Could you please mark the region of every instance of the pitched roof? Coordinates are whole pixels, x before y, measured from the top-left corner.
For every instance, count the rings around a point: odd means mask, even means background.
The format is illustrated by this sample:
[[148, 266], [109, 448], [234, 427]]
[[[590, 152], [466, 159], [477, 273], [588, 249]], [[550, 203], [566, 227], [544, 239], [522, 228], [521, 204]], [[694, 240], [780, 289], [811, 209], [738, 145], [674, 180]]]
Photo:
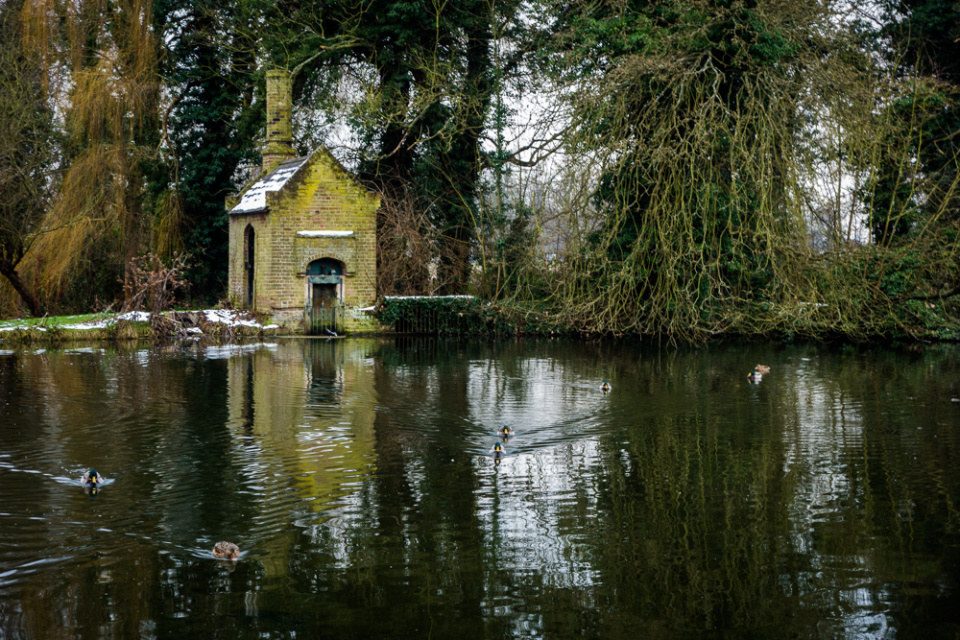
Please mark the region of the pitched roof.
[[266, 210], [266, 193], [279, 191], [298, 171], [307, 161], [310, 156], [306, 156], [282, 162], [271, 172], [259, 180], [244, 192], [238, 203], [230, 210], [230, 214], [248, 213]]

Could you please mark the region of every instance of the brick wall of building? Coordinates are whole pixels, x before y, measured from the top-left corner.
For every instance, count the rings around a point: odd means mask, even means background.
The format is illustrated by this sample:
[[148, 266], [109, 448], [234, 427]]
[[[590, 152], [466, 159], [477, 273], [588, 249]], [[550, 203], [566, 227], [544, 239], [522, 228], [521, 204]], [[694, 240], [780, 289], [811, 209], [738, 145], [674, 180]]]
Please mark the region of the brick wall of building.
[[266, 71], [266, 128], [265, 145], [261, 151], [262, 159], [262, 169], [267, 172], [284, 160], [295, 158], [298, 154], [292, 145], [293, 140], [292, 131], [292, 77], [289, 71], [280, 69], [275, 69]]
[[[245, 289], [244, 250], [244, 232], [248, 225], [253, 228], [256, 240], [254, 281], [256, 310], [292, 318], [302, 312], [307, 304], [309, 291], [305, 273], [310, 262], [323, 258], [332, 258], [344, 263], [343, 304], [349, 308], [370, 306], [375, 300], [376, 274], [376, 213], [379, 206], [379, 197], [360, 186], [325, 149], [318, 149], [298, 172], [280, 191], [267, 193], [267, 213], [230, 215], [230, 296], [235, 305], [243, 306]], [[350, 237], [300, 237], [297, 231], [353, 231]], [[369, 329], [353, 314], [348, 314], [352, 328]]]

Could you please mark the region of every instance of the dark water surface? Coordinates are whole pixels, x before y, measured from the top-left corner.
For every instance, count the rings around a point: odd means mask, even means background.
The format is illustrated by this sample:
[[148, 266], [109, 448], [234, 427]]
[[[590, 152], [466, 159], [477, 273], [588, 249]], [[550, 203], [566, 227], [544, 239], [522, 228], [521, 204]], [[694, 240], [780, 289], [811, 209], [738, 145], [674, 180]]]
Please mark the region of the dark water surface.
[[[676, 350], [617, 343], [527, 341], [499, 343], [409, 340], [288, 341], [232, 347], [96, 348], [0, 352], [0, 638], [657, 638], [960, 638], [960, 350], [953, 346], [890, 349], [757, 344]], [[244, 555], [236, 565], [212, 559], [209, 549], [221, 538], [239, 543]], [[78, 479], [91, 466], [111, 481], [95, 495], [86, 495]], [[503, 423], [516, 429], [500, 459], [489, 453]], [[757, 361], [774, 369], [755, 386], [745, 376]], [[614, 385], [609, 396], [598, 391], [603, 379]]]

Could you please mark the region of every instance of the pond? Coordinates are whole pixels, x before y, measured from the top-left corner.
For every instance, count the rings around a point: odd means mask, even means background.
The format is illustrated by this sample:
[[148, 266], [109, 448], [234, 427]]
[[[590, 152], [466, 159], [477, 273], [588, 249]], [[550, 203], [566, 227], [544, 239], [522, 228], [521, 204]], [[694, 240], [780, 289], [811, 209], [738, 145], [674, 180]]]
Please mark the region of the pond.
[[[189, 341], [162, 346], [0, 351], [0, 638], [639, 638], [956, 638], [960, 632], [960, 353], [955, 345], [891, 348], [743, 343], [676, 350], [620, 341], [587, 342], [532, 340], [496, 342], [401, 338], [394, 339], [290, 340], [215, 347]], [[210, 549], [221, 539], [237, 543], [242, 553], [237, 562], [213, 559]], [[108, 481], [95, 491], [83, 489], [79, 477], [93, 467]], [[756, 362], [772, 367], [756, 384], [746, 377]], [[516, 431], [504, 441], [497, 430], [506, 424]]]

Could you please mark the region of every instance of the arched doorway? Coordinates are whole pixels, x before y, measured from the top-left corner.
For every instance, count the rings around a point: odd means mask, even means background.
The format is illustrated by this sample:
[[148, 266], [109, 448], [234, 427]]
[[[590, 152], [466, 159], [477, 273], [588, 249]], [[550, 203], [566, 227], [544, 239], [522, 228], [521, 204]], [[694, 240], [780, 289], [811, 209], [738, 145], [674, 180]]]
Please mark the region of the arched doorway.
[[308, 284], [307, 296], [308, 332], [315, 335], [330, 334], [339, 334], [342, 330], [343, 310], [341, 304], [343, 293], [343, 263], [330, 258], [323, 258], [309, 263], [306, 273]]
[[245, 288], [244, 303], [247, 308], [253, 309], [255, 305], [254, 273], [255, 261], [255, 232], [252, 226], [248, 224], [244, 231], [244, 250], [243, 254], [244, 258]]

